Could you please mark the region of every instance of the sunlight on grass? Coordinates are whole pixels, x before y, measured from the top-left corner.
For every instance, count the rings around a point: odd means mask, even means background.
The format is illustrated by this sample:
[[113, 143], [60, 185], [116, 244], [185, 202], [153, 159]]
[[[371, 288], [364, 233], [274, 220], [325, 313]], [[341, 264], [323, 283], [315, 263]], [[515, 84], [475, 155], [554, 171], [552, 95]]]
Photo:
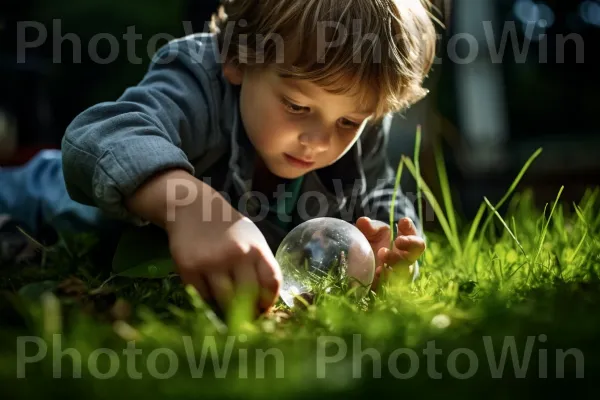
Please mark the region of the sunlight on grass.
[[[418, 191], [433, 209], [440, 230], [426, 232], [429, 246], [422, 258], [421, 277], [413, 283], [392, 279], [377, 293], [372, 292], [361, 302], [352, 301], [334, 282], [323, 282], [314, 301], [291, 312], [281, 303], [269, 314], [253, 320], [249, 298], [238, 298], [227, 315], [220, 315], [190, 287], [182, 287], [174, 275], [149, 279], [110, 276], [110, 267], [96, 266], [84, 256], [88, 238], [48, 250], [46, 268], [23, 268], [2, 280], [4, 290], [44, 280], [44, 287], [21, 291], [25, 296], [10, 296], [1, 313], [14, 318], [13, 328], [0, 331], [0, 374], [13, 378], [17, 358], [14, 345], [19, 335], [38, 336], [49, 342], [52, 333], [62, 333], [62, 348], [74, 348], [85, 358], [98, 348], [114, 349], [122, 363], [115, 379], [99, 380], [90, 376], [86, 362], [80, 363], [85, 376], [74, 385], [60, 385], [61, 381], [52, 379], [52, 357], [25, 367], [29, 378], [11, 382], [12, 389], [32, 395], [52, 386], [53, 394], [81, 397], [116, 398], [135, 393], [146, 398], [213, 396], [251, 398], [309, 396], [329, 399], [397, 387], [398, 381], [389, 370], [389, 365], [400, 365], [407, 372], [409, 358], [388, 360], [398, 349], [413, 350], [421, 362], [417, 375], [402, 381], [403, 394], [428, 397], [463, 398], [467, 396], [528, 397], [530, 393], [501, 379], [491, 379], [485, 337], [493, 341], [498, 360], [506, 337], [514, 338], [521, 352], [528, 338], [546, 334], [547, 342], [536, 343], [554, 354], [554, 348], [577, 348], [586, 355], [586, 368], [598, 367], [599, 353], [595, 346], [600, 330], [600, 317], [596, 308], [600, 299], [599, 188], [589, 189], [580, 201], [569, 206], [561, 200], [562, 186], [553, 203], [541, 211], [534, 206], [534, 192], [516, 189], [541, 149], [530, 157], [504, 195], [495, 205], [485, 196], [472, 222], [459, 224], [441, 154], [436, 157], [442, 200], [438, 200], [422, 177], [419, 162], [421, 135], [419, 128], [414, 160], [403, 156], [397, 168], [395, 181], [398, 186], [405, 166], [417, 182]], [[460, 348], [471, 350], [478, 358], [480, 368], [465, 386], [444, 367], [450, 362], [449, 353]], [[178, 368], [170, 379], [154, 379], [146, 366], [162, 358], [159, 371], [168, 371], [167, 356], [155, 357], [157, 348], [179, 358]], [[445, 378], [432, 385], [423, 351], [432, 341], [442, 353], [438, 366]], [[73, 296], [74, 289], [36, 296], [70, 275], [82, 280], [90, 292]], [[143, 353], [136, 358], [144, 380], [130, 380], [123, 351], [132, 340]], [[131, 317], [115, 317], [114, 308], [89, 307], [96, 302], [123, 299], [135, 307]], [[546, 379], [536, 379], [542, 361], [533, 357], [527, 375], [528, 390], [550, 390]], [[382, 356], [382, 377], [372, 379], [373, 365], [366, 355], [356, 361], [351, 355], [369, 349]], [[205, 360], [201, 379], [190, 379], [197, 371], [202, 354]], [[317, 368], [324, 359], [331, 361], [324, 367], [326, 378], [318, 377]], [[574, 377], [577, 370], [572, 362], [565, 369], [565, 376]], [[509, 355], [506, 363], [507, 377], [515, 377]], [[336, 352], [346, 349], [346, 356], [333, 361]], [[261, 358], [261, 351], [271, 351], [271, 358]], [[353, 378], [360, 369], [363, 379]], [[461, 364], [461, 371], [466, 371], [469, 364]], [[508, 202], [506, 212], [499, 211]], [[547, 373], [554, 374], [554, 365]]]

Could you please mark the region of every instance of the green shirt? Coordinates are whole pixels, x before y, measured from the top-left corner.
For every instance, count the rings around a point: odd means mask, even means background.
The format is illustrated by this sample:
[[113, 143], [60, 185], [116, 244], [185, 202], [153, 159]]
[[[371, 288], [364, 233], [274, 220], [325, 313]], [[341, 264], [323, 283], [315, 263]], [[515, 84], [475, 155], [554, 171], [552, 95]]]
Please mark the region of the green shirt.
[[273, 221], [285, 231], [291, 222], [290, 220], [294, 209], [297, 203], [303, 180], [303, 176], [300, 177], [285, 183], [285, 193], [290, 193], [291, 191], [292, 196], [286, 196], [280, 199], [276, 198], [272, 199], [269, 205], [269, 211], [268, 218]]

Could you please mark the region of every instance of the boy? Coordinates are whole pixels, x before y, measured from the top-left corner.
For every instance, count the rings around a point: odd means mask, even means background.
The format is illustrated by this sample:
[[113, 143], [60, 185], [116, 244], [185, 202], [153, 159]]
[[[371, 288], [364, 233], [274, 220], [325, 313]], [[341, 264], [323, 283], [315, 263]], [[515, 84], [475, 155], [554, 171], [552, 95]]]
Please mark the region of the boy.
[[399, 191], [396, 205], [397, 237], [390, 252], [389, 207], [394, 187], [394, 173], [385, 156], [391, 114], [419, 100], [425, 92], [421, 85], [433, 62], [435, 31], [425, 5], [418, 0], [309, 0], [228, 0], [213, 19], [210, 34], [198, 34], [173, 41], [157, 52], [144, 79], [135, 87], [128, 88], [118, 100], [95, 105], [75, 118], [64, 136], [61, 156], [46, 153], [43, 166], [59, 171], [61, 158], [64, 183], [55, 172], [54, 199], [47, 214], [60, 214], [94, 227], [109, 217], [136, 225], [155, 224], [167, 233], [170, 251], [183, 282], [195, 286], [203, 297], [216, 299], [223, 307], [243, 285], [261, 288], [256, 300], [261, 310], [269, 309], [277, 299], [282, 277], [273, 255], [284, 235], [301, 222], [319, 216], [339, 217], [356, 224], [370, 242], [377, 259], [377, 278], [386, 265], [417, 276], [416, 261], [425, 248], [412, 203]]

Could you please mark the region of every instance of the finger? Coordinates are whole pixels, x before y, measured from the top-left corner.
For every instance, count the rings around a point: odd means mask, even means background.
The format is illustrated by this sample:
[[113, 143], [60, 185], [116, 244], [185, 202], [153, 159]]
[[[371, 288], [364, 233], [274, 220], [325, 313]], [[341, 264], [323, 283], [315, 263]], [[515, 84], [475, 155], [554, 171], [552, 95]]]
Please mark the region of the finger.
[[410, 264], [409, 258], [410, 254], [404, 251], [395, 249], [392, 251], [386, 248], [381, 248], [378, 252], [378, 261], [377, 266], [386, 266], [390, 268], [397, 266], [400, 264]]
[[383, 268], [383, 266], [380, 266], [376, 268], [373, 281], [371, 285], [371, 289], [374, 290], [376, 290], [379, 285], [379, 283]]
[[201, 298], [208, 302], [212, 298], [207, 282], [201, 277], [193, 277], [193, 279], [189, 278], [181, 281], [186, 285], [190, 285], [195, 288]]
[[390, 230], [388, 225], [380, 221], [374, 221], [367, 217], [361, 217], [356, 221], [356, 226], [363, 234], [370, 241], [378, 240], [384, 236], [384, 235], [389, 234]]
[[386, 248], [381, 248], [378, 253], [378, 257], [381, 261], [381, 266], [378, 266], [376, 270], [376, 274], [372, 288], [375, 290], [380, 283], [389, 279], [392, 273], [395, 276], [402, 276], [409, 277], [412, 272], [409, 267], [414, 264], [410, 257], [411, 257], [410, 253], [396, 249], [392, 251]]
[[397, 224], [398, 228], [398, 234], [401, 235], [418, 235], [417, 229], [416, 228], [413, 222], [410, 218], [406, 217], [401, 219], [400, 219]]
[[379, 249], [377, 253], [377, 265], [378, 267], [386, 263], [386, 261], [388, 254], [391, 251], [387, 248], [383, 247]]
[[370, 219], [366, 217], [360, 217], [356, 222], [356, 227], [367, 237], [373, 234], [375, 230], [371, 223]]
[[234, 282], [236, 293], [241, 293], [250, 296], [251, 300], [255, 303], [258, 291], [258, 279], [257, 275], [256, 270], [251, 263], [244, 263], [232, 271], [232, 274]]
[[214, 298], [218, 304], [220, 308], [224, 311], [229, 309], [232, 300], [234, 295], [234, 286], [231, 277], [221, 272], [213, 273], [206, 276], [206, 280], [210, 287], [210, 290]]
[[396, 248], [391, 251], [388, 249], [381, 249], [378, 254], [381, 261], [380, 262], [384, 263], [391, 267], [402, 265], [410, 265], [415, 262], [419, 258], [422, 253], [418, 251], [408, 251]]
[[397, 249], [411, 252], [415, 252], [421, 254], [425, 251], [425, 246], [426, 248], [425, 242], [421, 237], [413, 235], [408, 236], [399, 236], [395, 239], [394, 244]]
[[[389, 274], [391, 271], [390, 267], [386, 266], [383, 262], [382, 264], [376, 267], [374, 278], [371, 287], [374, 290], [376, 290], [380, 283], [388, 278]], [[385, 249], [380, 250], [380, 253], [386, 253], [390, 251], [384, 248]]]
[[395, 249], [395, 250], [387, 252], [384, 259], [385, 264], [389, 266], [389, 267], [393, 267], [396, 266], [401, 263], [408, 263], [407, 257], [409, 256], [409, 253], [404, 251]]
[[184, 285], [189, 285], [195, 288], [198, 293], [204, 300], [208, 301], [211, 297], [210, 292], [208, 286], [201, 273], [197, 272], [199, 270], [181, 269], [179, 271], [180, 279]]
[[209, 301], [211, 298], [211, 294], [209, 289], [209, 285], [207, 283], [204, 278], [200, 277], [202, 278], [197, 279], [195, 283], [193, 285], [197, 290], [200, 295], [205, 301]]
[[260, 257], [255, 265], [257, 278], [259, 285], [259, 305], [261, 312], [267, 311], [274, 305], [277, 300], [282, 282], [282, 276], [279, 264], [277, 262], [274, 257]]

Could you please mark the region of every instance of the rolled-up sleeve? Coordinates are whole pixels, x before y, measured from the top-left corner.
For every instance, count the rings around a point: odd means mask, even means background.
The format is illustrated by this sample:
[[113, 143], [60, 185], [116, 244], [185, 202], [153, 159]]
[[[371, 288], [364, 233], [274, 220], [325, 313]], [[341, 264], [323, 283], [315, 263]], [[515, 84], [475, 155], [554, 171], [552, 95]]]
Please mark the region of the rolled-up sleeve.
[[98, 207], [110, 216], [139, 224], [145, 223], [129, 213], [124, 206], [124, 199], [133, 194], [141, 184], [156, 173], [173, 168], [182, 168], [193, 174], [195, 170], [189, 160], [191, 151], [196, 157], [199, 150], [206, 148], [210, 114], [208, 104], [210, 95], [202, 84], [203, 68], [201, 62], [194, 62], [185, 47], [170, 44], [164, 47], [157, 53], [155, 61], [169, 57], [171, 61], [162, 63], [156, 61], [151, 64], [147, 73], [139, 84], [126, 90], [117, 101], [100, 103], [86, 110], [76, 117], [68, 127], [62, 141], [63, 168], [66, 186], [72, 199], [81, 203]]

